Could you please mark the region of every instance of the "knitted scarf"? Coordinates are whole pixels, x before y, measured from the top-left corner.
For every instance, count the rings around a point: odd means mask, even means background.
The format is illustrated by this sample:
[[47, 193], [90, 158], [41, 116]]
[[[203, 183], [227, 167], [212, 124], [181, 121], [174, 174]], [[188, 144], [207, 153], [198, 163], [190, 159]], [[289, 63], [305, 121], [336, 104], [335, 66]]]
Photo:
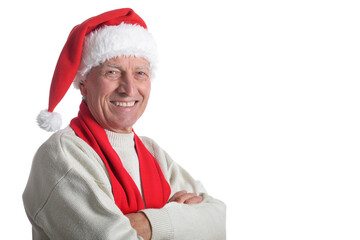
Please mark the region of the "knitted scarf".
[[89, 110], [86, 104], [82, 101], [78, 116], [71, 121], [70, 126], [75, 132], [77, 136], [81, 138], [91, 146], [103, 161], [109, 174], [112, 186], [112, 190], [116, 204], [124, 214], [136, 212], [145, 208], [162, 208], [167, 202], [170, 195], [170, 187], [163, 174], [159, 166], [157, 161], [153, 156], [146, 148], [138, 136], [134, 133], [135, 148], [139, 159], [140, 174], [143, 191], [143, 199], [137, 186], [124, 167], [119, 157], [111, 145], [105, 131], [95, 120]]

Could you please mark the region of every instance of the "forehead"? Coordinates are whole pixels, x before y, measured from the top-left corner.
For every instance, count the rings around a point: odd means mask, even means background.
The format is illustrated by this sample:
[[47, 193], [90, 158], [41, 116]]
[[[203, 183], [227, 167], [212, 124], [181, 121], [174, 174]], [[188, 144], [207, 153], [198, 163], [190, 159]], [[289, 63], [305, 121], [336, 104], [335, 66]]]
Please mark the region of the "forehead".
[[117, 57], [106, 60], [104, 63], [100, 64], [100, 66], [104, 67], [108, 67], [108, 66], [112, 67], [125, 68], [150, 68], [150, 64], [149, 63], [145, 58], [132, 56], [120, 56], [122, 57]]

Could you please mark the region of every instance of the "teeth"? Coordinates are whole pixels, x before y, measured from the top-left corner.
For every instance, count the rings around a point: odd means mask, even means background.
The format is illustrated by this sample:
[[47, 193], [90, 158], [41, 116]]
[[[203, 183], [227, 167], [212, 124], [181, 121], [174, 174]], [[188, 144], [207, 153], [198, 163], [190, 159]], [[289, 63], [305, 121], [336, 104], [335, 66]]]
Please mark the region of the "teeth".
[[116, 106], [123, 107], [129, 107], [134, 106], [135, 102], [113, 102]]

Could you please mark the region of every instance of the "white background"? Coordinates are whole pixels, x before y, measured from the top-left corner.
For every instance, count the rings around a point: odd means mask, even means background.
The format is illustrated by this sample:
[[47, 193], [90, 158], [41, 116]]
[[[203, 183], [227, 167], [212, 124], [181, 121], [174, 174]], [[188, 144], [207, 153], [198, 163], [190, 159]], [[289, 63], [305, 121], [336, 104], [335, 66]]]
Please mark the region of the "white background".
[[[204, 184], [210, 194], [224, 201], [227, 206], [227, 239], [347, 239], [360, 239], [360, 112], [359, 75], [360, 53], [360, 8], [357, 1], [337, 0], [268, 1], [264, 0], [240, 1], [227, 0], [219, 1], [186, 0], [178, 1], [155, 0], [131, 1], [27, 1], [9, 1], [0, 7], [1, 29], [0, 45], [1, 57], [1, 175], [1, 234], [9, 239], [31, 239], [31, 228], [24, 211], [21, 196], [26, 183], [35, 150], [51, 135], [37, 128], [35, 118], [39, 111], [47, 107], [49, 86], [58, 56], [72, 27], [90, 17], [115, 8], [132, 7], [146, 22], [158, 43], [160, 58], [160, 67], [153, 85], [152, 95], [147, 111], [134, 128], [138, 134], [152, 137], [179, 163]], [[72, 88], [55, 111], [62, 113], [64, 126], [77, 114], [80, 97], [79, 92]]]

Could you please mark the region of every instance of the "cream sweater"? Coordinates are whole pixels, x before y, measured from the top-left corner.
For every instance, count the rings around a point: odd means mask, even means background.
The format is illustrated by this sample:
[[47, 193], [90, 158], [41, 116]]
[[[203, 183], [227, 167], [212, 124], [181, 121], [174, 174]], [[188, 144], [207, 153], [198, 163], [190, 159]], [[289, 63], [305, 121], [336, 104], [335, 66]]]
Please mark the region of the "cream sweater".
[[[106, 168], [101, 159], [92, 148], [81, 139], [77, 137], [72, 128], [68, 127], [55, 133], [40, 147], [35, 156], [27, 185], [23, 195], [25, 209], [33, 229], [33, 239], [39, 240], [48, 239], [90, 239], [123, 240], [140, 239], [128, 220], [115, 204], [112, 192], [110, 180]], [[152, 239], [190, 239], [195, 240], [206, 239], [225, 239], [225, 206], [222, 202], [207, 195], [205, 190], [200, 182], [196, 181], [182, 168], [171, 159], [167, 153], [163, 150], [151, 139], [142, 137], [144, 144], [157, 160], [171, 188], [171, 196], [182, 189], [202, 195], [204, 199], [202, 203], [189, 205], [170, 202], [160, 209], [147, 209], [143, 210], [152, 225]], [[124, 166], [134, 180], [141, 192], [141, 185], [138, 161], [134, 147], [133, 134], [119, 134], [107, 131], [110, 142], [122, 160]]]

